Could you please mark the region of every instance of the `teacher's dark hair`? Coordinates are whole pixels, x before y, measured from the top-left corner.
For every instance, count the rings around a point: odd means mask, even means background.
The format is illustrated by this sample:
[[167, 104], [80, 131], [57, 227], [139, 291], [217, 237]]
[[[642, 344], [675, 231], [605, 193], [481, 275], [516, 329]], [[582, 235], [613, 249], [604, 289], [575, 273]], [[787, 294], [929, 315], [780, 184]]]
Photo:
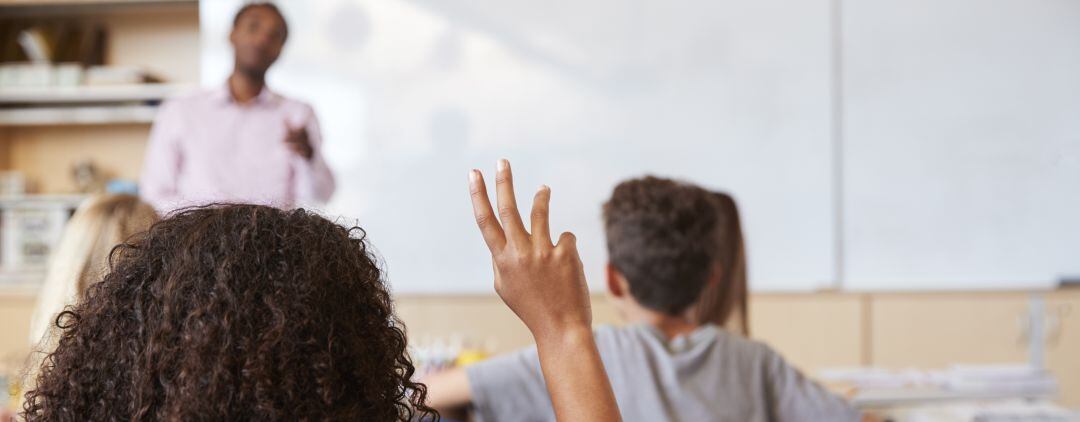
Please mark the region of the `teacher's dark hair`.
[[402, 421], [438, 417], [425, 403], [426, 386], [412, 381], [414, 366], [407, 354], [404, 328], [393, 312], [391, 295], [359, 227], [345, 228], [305, 210], [285, 211], [257, 205], [220, 205], [183, 210], [113, 250], [111, 271], [89, 289], [84, 300], [61, 315], [56, 324], [62, 329], [57, 348], [45, 360], [34, 389], [25, 394], [24, 415], [28, 421], [91, 420], [349, 420]]
[[238, 25], [242, 16], [247, 12], [255, 8], [264, 8], [277, 15], [281, 21], [284, 32], [282, 40], [288, 39], [288, 23], [283, 13], [274, 3], [261, 1], [253, 1], [245, 4], [234, 15], [232, 28], [235, 29]]

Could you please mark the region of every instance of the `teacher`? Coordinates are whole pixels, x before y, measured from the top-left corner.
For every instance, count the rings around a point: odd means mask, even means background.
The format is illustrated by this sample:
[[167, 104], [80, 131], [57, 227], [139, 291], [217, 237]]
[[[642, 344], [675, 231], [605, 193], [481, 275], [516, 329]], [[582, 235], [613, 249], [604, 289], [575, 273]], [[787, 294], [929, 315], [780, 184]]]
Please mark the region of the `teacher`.
[[321, 135], [314, 111], [309, 105], [271, 92], [266, 86], [265, 74], [277, 59], [286, 41], [288, 29], [284, 16], [276, 6], [268, 3], [248, 3], [236, 13], [229, 38], [235, 52], [233, 72], [222, 86], [166, 101], [161, 107], [151, 131], [140, 183], [141, 195], [163, 213], [180, 207], [218, 202], [236, 202], [262, 204], [285, 208], [323, 203], [329, 200], [335, 189], [334, 179], [321, 154]]

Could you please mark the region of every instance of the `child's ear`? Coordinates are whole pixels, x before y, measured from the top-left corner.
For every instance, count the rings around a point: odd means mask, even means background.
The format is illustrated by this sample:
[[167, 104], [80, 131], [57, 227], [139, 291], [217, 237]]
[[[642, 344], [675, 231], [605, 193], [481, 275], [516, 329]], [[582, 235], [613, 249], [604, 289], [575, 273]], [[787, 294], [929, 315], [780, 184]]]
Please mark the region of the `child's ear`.
[[610, 262], [605, 266], [606, 282], [609, 293], [613, 298], [621, 299], [625, 296], [626, 292], [623, 287], [622, 281], [623, 277], [619, 271]]

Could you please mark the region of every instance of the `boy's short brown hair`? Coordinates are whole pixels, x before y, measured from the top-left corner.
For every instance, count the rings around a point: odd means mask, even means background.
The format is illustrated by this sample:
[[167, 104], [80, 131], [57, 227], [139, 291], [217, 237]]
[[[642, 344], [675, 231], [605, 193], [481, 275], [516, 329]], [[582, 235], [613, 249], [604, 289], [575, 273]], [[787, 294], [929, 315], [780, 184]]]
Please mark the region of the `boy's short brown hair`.
[[717, 261], [719, 232], [724, 226], [714, 200], [709, 192], [695, 185], [664, 178], [647, 176], [622, 182], [615, 187], [610, 199], [602, 206], [610, 263], [628, 280], [631, 295], [644, 307], [670, 315], [678, 315], [695, 303], [713, 271]]

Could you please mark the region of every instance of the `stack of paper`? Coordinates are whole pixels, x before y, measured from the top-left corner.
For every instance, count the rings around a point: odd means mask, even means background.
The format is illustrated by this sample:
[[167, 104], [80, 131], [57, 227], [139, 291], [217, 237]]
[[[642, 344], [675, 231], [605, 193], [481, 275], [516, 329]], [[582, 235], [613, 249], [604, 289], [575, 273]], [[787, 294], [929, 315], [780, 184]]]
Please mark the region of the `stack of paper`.
[[1050, 373], [1043, 369], [1033, 367], [1026, 365], [955, 365], [947, 371], [947, 382], [946, 387], [955, 391], [1035, 396], [1053, 394], [1057, 389], [1057, 384]]

